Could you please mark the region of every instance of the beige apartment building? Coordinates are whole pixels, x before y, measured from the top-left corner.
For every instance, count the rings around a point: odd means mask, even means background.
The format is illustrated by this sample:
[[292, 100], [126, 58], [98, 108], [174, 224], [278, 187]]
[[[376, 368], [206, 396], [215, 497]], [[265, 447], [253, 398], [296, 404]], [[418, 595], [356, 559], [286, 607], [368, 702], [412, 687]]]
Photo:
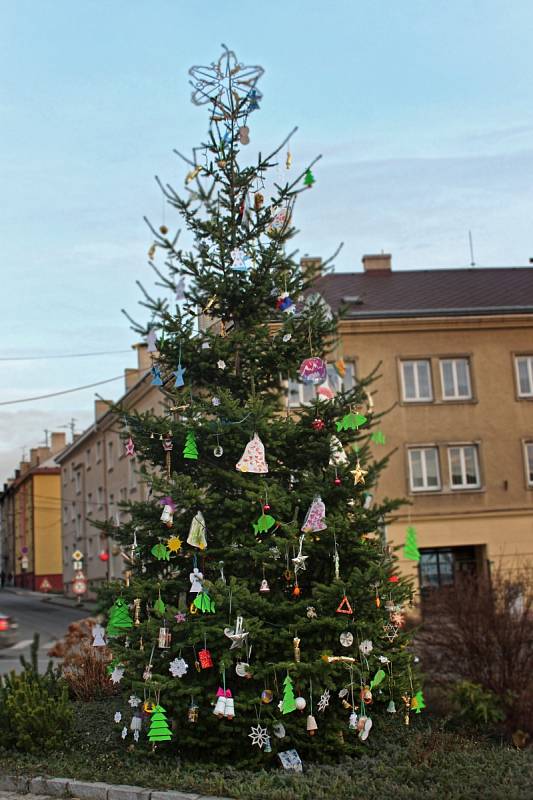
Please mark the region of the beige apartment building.
[[[120, 437], [121, 426], [117, 416], [103, 399], [95, 401], [95, 422], [57, 457], [61, 468], [63, 552], [62, 557], [65, 592], [72, 593], [72, 582], [75, 574], [73, 554], [78, 550], [82, 555], [82, 571], [88, 582], [90, 597], [100, 582], [123, 576], [124, 564], [118, 546], [91, 523], [96, 520], [114, 519], [119, 524], [124, 513], [118, 506], [122, 501], [141, 501], [146, 499], [147, 489], [138, 476], [136, 458], [125, 455], [124, 441]], [[151, 385], [150, 365], [151, 361], [145, 345], [136, 345], [138, 368], [125, 370], [125, 392], [120, 401], [124, 407], [161, 414], [163, 397], [159, 390]]]
[[[389, 464], [380, 482], [376, 497], [404, 497], [410, 502], [386, 531], [390, 544], [404, 543], [407, 524], [415, 527], [421, 552], [420, 564], [402, 559], [401, 568], [417, 577], [423, 588], [453, 583], [457, 571], [512, 570], [533, 563], [533, 268], [479, 268], [405, 271], [392, 272], [390, 255], [364, 256], [362, 272], [324, 275], [317, 280], [316, 289], [334, 311], [345, 306], [347, 314], [341, 324], [343, 357], [349, 366], [345, 380], [367, 375], [380, 363], [373, 399], [376, 411], [392, 409], [379, 424], [386, 436], [386, 446], [372, 445], [375, 455], [391, 452]], [[293, 402], [297, 402], [304, 388], [293, 384]]]

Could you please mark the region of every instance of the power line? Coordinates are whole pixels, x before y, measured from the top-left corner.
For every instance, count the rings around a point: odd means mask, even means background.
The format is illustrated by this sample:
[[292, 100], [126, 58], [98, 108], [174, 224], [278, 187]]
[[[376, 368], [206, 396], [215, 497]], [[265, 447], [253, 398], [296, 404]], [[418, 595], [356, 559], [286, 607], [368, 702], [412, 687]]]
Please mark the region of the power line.
[[17, 361], [32, 361], [37, 360], [60, 359], [77, 358], [97, 356], [113, 354], [123, 354], [131, 352], [131, 350], [115, 350], [113, 351], [105, 351], [85, 353], [65, 354], [40, 355], [36, 356], [22, 356], [0, 357], [0, 362]]
[[125, 376], [121, 375], [110, 379], [108, 379], [90, 384], [47, 394], [9, 401], [4, 401], [0, 402], [0, 406], [10, 405], [44, 399], [75, 392], [109, 383], [118, 380], [123, 380]]

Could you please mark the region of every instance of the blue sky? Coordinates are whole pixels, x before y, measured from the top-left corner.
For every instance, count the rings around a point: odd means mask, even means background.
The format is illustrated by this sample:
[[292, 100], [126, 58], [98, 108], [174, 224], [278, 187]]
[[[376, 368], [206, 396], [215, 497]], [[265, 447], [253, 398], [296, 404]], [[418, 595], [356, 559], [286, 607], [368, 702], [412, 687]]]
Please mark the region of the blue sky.
[[[472, 229], [477, 263], [489, 266], [526, 264], [533, 251], [531, 224], [533, 201], [533, 80], [530, 53], [533, 7], [528, 1], [433, 0], [317, 2], [313, 0], [271, 0], [266, 4], [228, 0], [198, 4], [175, 0], [0, 0], [0, 81], [1, 272], [0, 317], [3, 327], [1, 357], [128, 349], [134, 339], [119, 309], [137, 310], [136, 278], [149, 282], [146, 253], [150, 240], [142, 214], [160, 224], [163, 206], [153, 178], [156, 173], [179, 189], [185, 170], [171, 149], [186, 150], [199, 142], [206, 129], [207, 112], [190, 104], [187, 68], [217, 59], [223, 41], [246, 63], [264, 65], [262, 110], [252, 118], [250, 150], [275, 145], [295, 124], [300, 127], [292, 146], [296, 168], [319, 151], [325, 156], [315, 170], [317, 183], [296, 208], [301, 253], [328, 255], [341, 240], [346, 243], [336, 269], [358, 270], [363, 252], [391, 251], [395, 269], [468, 265], [468, 230]], [[12, 400], [114, 377], [134, 363], [134, 352], [96, 358], [0, 363], [0, 400]], [[91, 421], [94, 389], [48, 401], [0, 408], [0, 480], [13, 469], [23, 447], [40, 442], [43, 429], [60, 426], [74, 416], [82, 428]], [[113, 398], [121, 389], [120, 381], [101, 390]]]

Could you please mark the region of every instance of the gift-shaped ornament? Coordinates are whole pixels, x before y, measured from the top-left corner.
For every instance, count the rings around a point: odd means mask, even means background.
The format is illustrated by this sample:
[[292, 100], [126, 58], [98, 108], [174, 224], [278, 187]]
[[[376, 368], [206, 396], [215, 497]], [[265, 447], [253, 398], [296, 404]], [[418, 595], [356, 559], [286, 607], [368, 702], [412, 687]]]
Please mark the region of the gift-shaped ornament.
[[265, 457], [265, 451], [263, 443], [257, 433], [254, 433], [253, 437], [248, 443], [241, 458], [236, 465], [237, 471], [246, 472], [257, 474], [264, 474], [268, 473], [268, 466]]
[[308, 510], [303, 524], [301, 530], [305, 533], [315, 533], [327, 529], [325, 518], [326, 511], [324, 503], [318, 494], [313, 500]]

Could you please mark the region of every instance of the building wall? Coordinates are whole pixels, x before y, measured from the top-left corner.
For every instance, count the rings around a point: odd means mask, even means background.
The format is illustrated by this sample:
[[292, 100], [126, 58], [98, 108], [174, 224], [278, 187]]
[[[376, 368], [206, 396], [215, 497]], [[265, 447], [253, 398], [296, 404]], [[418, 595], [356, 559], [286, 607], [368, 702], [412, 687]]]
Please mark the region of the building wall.
[[[376, 456], [391, 451], [390, 462], [381, 479], [376, 497], [406, 497], [412, 504], [401, 509], [398, 522], [389, 527], [388, 536], [393, 545], [404, 542], [406, 525], [410, 522], [417, 528], [419, 546], [426, 548], [472, 544], [485, 545], [487, 559], [507, 570], [529, 561], [533, 564], [533, 489], [527, 486], [523, 446], [525, 440], [533, 440], [533, 402], [517, 397], [514, 354], [533, 352], [533, 318], [516, 315], [502, 317], [431, 319], [407, 319], [344, 321], [341, 327], [345, 361], [354, 360], [359, 378], [369, 373], [381, 362], [372, 392], [376, 412], [392, 409], [379, 424], [387, 438], [386, 446], [371, 445]], [[439, 491], [412, 492], [409, 484], [407, 452], [408, 444], [438, 446], [442, 487]], [[446, 448], [450, 443], [478, 443], [482, 486], [478, 489], [451, 489]], [[447, 401], [442, 399], [438, 358], [463, 355], [470, 359], [473, 399], [469, 401]], [[404, 403], [401, 389], [400, 360], [412, 358], [431, 358], [434, 402]], [[407, 572], [415, 569], [410, 561], [401, 565]]]
[[34, 588], [39, 591], [45, 578], [50, 588], [61, 592], [63, 587], [62, 580], [61, 535], [61, 479], [59, 471], [55, 474], [35, 474], [32, 479], [33, 497], [33, 528], [34, 554], [33, 558], [34, 568]]

